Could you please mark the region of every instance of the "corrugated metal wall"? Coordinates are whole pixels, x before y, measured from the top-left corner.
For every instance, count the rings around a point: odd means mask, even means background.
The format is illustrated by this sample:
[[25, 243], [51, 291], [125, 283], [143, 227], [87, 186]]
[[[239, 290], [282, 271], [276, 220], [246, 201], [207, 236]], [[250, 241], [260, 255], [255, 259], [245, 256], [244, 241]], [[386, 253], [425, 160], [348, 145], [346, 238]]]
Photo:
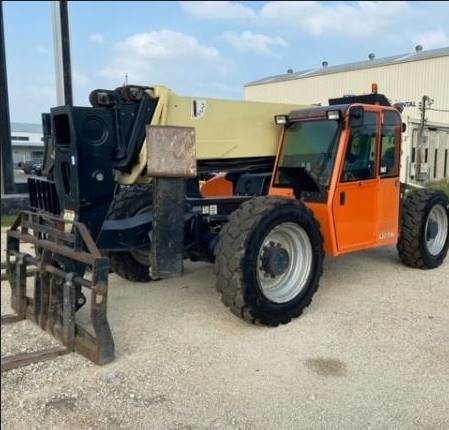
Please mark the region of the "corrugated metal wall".
[[[404, 140], [403, 157], [403, 181], [407, 170], [412, 174], [413, 166], [407, 164], [407, 160], [411, 160], [413, 144], [413, 122], [419, 120], [420, 115], [418, 105], [424, 94], [435, 100], [431, 108], [449, 110], [449, 56], [416, 61], [401, 63], [361, 70], [357, 70], [264, 84], [245, 87], [245, 100], [257, 101], [308, 104], [327, 104], [329, 98], [338, 97], [347, 94], [356, 94], [369, 93], [371, 89], [371, 83], [376, 82], [379, 88], [379, 92], [384, 93], [392, 103], [401, 102], [408, 103], [402, 115], [404, 120], [409, 126]], [[435, 136], [430, 133], [428, 141], [428, 152], [434, 154], [435, 146], [434, 142], [438, 142], [437, 157], [437, 176], [434, 178], [434, 161], [429, 158], [430, 179], [444, 179], [449, 179], [449, 172], [444, 176], [444, 155], [438, 155], [440, 151], [444, 154], [444, 150], [449, 149], [449, 139], [446, 128], [442, 127], [440, 133], [435, 131], [440, 129], [438, 124], [449, 126], [449, 112], [428, 111], [426, 116], [434, 129]]]
[[[429, 174], [429, 180], [434, 181], [445, 179], [449, 181], [449, 124], [445, 127], [440, 124], [428, 123], [424, 133], [425, 137], [424, 154], [424, 162]], [[408, 177], [413, 181], [416, 173], [416, 167], [415, 163], [416, 157], [416, 150], [418, 143], [418, 134], [419, 122], [411, 122], [409, 125], [410, 129], [408, 134], [411, 140], [411, 149], [410, 154], [406, 154], [407, 159], [405, 164], [408, 168]]]

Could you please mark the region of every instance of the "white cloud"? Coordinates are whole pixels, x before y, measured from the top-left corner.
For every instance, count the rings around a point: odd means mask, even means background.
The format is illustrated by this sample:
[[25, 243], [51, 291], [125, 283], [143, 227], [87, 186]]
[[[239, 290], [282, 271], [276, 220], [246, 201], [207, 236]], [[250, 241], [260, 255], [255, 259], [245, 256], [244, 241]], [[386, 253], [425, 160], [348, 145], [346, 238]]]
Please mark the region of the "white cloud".
[[419, 44], [423, 46], [424, 49], [428, 49], [437, 48], [449, 45], [449, 37], [445, 31], [439, 26], [436, 30], [425, 32], [418, 34], [414, 40], [415, 44]]
[[166, 30], [135, 34], [116, 44], [114, 48], [115, 54], [111, 64], [101, 70], [98, 75], [111, 79], [116, 84], [121, 84], [126, 73], [130, 82], [147, 85], [161, 83], [168, 86], [179, 85], [186, 86], [190, 83], [195, 83], [203, 79], [212, 80], [216, 75], [223, 76], [228, 71], [230, 64], [223, 59], [216, 48], [203, 45], [194, 37], [178, 32]]
[[449, 33], [444, 24], [449, 18], [449, 9], [441, 2], [429, 2], [424, 3], [408, 1], [334, 1], [330, 2], [320, 1], [270, 1], [249, 7], [246, 2], [214, 1], [194, 1], [192, 2], [180, 2], [180, 6], [189, 14], [195, 18], [205, 20], [229, 20], [235, 22], [244, 21], [255, 26], [305, 34], [317, 38], [334, 37], [340, 40], [347, 39], [364, 44], [370, 41], [372, 48], [378, 45], [387, 45], [392, 49], [413, 49], [412, 43], [423, 43], [425, 50], [449, 44]]
[[231, 32], [226, 32], [223, 36], [226, 41], [238, 51], [255, 53], [265, 55], [276, 55], [273, 48], [280, 47], [286, 47], [288, 44], [284, 39], [278, 36], [272, 37], [262, 34], [256, 34], [249, 31], [245, 31], [240, 34], [238, 34]]
[[314, 36], [330, 36], [334, 34], [340, 37], [365, 38], [382, 33], [393, 26], [401, 18], [410, 11], [409, 3], [396, 1], [385, 2], [362, 1], [350, 3], [331, 3], [312, 1], [273, 1], [264, 5], [258, 15], [265, 24], [286, 25]]
[[287, 26], [309, 34], [315, 36], [338, 34], [339, 37], [366, 38], [378, 34], [387, 29], [393, 30], [393, 24], [404, 18], [412, 9], [408, 3], [404, 1], [381, 2], [373, 1], [340, 2], [298, 1], [272, 1], [265, 3], [258, 11], [238, 2], [222, 1], [188, 1], [180, 3], [181, 7], [193, 17], [206, 20], [249, 20], [262, 25], [266, 24], [281, 27]]
[[103, 34], [97, 33], [93, 33], [95, 34], [91, 34], [89, 38], [91, 42], [93, 42], [97, 44], [103, 44], [105, 41], [105, 37]]
[[255, 12], [250, 8], [241, 3], [228, 1], [181, 1], [179, 3], [182, 8], [193, 17], [200, 19], [236, 20], [251, 19], [255, 17]]

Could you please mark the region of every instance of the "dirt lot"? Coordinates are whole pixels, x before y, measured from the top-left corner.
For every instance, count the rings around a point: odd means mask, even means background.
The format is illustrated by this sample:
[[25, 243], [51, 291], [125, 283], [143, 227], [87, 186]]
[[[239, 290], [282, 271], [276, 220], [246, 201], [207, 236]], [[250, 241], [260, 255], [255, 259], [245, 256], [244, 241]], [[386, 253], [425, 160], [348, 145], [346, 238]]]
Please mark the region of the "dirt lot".
[[[115, 339], [117, 356], [112, 364], [99, 368], [80, 356], [73, 354], [3, 374], [1, 390], [2, 428], [7, 429], [214, 429], [307, 429], [323, 428], [362, 429], [408, 428], [449, 429], [449, 263], [434, 271], [416, 271], [401, 266], [394, 249], [383, 249], [335, 259], [327, 259], [321, 286], [311, 305], [302, 317], [287, 325], [274, 329], [250, 326], [233, 316], [221, 303], [215, 290], [212, 270], [209, 265], [187, 263], [184, 278], [144, 285], [125, 282], [112, 275], [110, 282], [109, 318]], [[31, 351], [52, 343], [52, 339], [28, 322], [2, 327], [2, 356], [25, 349]], [[2, 314], [9, 312], [9, 289], [2, 283]]]

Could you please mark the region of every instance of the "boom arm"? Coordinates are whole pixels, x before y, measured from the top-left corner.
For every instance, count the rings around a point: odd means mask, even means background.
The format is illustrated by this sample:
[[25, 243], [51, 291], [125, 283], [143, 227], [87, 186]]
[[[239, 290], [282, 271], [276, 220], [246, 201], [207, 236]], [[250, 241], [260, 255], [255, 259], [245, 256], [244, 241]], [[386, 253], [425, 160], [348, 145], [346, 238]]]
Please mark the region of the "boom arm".
[[[150, 124], [156, 126], [165, 125], [195, 128], [197, 152], [197, 159], [200, 165], [209, 161], [211, 166], [220, 159], [220, 167], [226, 165], [228, 159], [230, 168], [237, 162], [247, 159], [249, 165], [267, 157], [272, 157], [276, 156], [279, 130], [275, 125], [273, 119], [274, 115], [289, 112], [294, 109], [302, 108], [298, 105], [240, 101], [180, 96], [163, 86], [156, 86], [146, 90], [150, 96], [159, 100]], [[118, 180], [120, 184], [130, 184], [146, 180], [145, 171], [149, 155], [145, 143], [142, 147], [138, 161], [129, 174], [120, 173]]]

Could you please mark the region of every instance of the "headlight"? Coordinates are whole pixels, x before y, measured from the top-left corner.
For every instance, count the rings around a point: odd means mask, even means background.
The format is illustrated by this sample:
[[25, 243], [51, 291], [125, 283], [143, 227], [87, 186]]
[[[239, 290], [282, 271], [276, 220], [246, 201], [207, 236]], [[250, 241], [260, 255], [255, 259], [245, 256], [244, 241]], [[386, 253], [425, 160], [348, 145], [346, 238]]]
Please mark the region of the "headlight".
[[288, 123], [288, 115], [275, 115], [274, 120], [275, 118], [275, 124], [278, 125], [287, 125]]
[[340, 111], [336, 110], [332, 110], [327, 112], [327, 118], [330, 120], [340, 120]]

